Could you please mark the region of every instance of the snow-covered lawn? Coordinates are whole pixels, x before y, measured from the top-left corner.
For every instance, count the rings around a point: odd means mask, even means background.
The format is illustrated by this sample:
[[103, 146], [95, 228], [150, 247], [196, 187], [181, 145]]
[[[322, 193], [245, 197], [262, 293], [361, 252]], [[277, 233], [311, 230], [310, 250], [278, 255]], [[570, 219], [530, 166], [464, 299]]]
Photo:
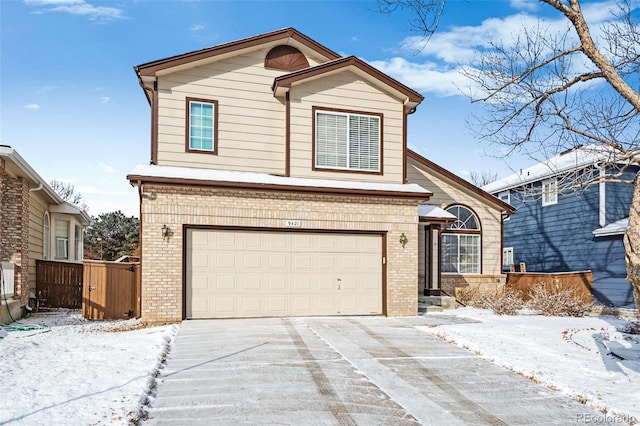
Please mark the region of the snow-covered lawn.
[[[164, 357], [180, 326], [174, 325], [140, 329], [138, 320], [118, 321], [87, 321], [82, 319], [79, 311], [59, 311], [54, 313], [40, 313], [18, 323], [24, 326], [35, 325], [40, 327], [23, 331], [10, 331], [0, 341], [0, 382], [2, 386], [0, 401], [0, 424], [94, 425], [99, 424], [127, 424], [144, 413], [146, 401]], [[428, 332], [466, 348], [498, 364], [579, 400], [604, 413], [611, 423], [637, 423], [640, 417], [640, 335], [623, 334], [616, 330], [628, 321], [612, 317], [589, 317], [497, 316], [486, 310], [464, 308], [435, 315], [467, 317], [479, 322], [422, 327]]]
[[141, 414], [148, 392], [164, 356], [177, 330], [178, 325], [147, 328], [141, 328], [138, 320], [116, 321], [87, 321], [82, 319], [79, 311], [60, 310], [52, 313], [38, 313], [11, 326], [20, 326], [24, 331], [8, 331], [0, 341], [0, 381], [2, 388], [0, 399], [0, 424], [49, 425], [66, 425], [127, 424]]
[[547, 317], [535, 315], [497, 316], [487, 310], [467, 308], [430, 315], [454, 315], [473, 319], [479, 322], [423, 328], [424, 330], [476, 353], [491, 361], [580, 401], [603, 413], [610, 422], [640, 424], [640, 335], [622, 333], [617, 331], [629, 321], [609, 316], [565, 317]]

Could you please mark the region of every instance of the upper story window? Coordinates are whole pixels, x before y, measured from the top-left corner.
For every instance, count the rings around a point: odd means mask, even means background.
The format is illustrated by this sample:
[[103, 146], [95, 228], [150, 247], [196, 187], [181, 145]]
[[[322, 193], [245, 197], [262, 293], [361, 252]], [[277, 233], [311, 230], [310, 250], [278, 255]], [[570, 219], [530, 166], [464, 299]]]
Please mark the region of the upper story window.
[[323, 168], [380, 173], [382, 169], [381, 151], [382, 139], [382, 114], [367, 114], [339, 111], [318, 110], [314, 109], [315, 134], [314, 147], [315, 156], [314, 161], [314, 168], [325, 169]]
[[557, 178], [547, 179], [542, 181], [542, 206], [557, 204], [558, 198], [558, 189]]
[[463, 274], [474, 274], [481, 273], [481, 230], [480, 223], [477, 217], [469, 208], [455, 204], [446, 210], [456, 216], [457, 220], [446, 229], [441, 238], [442, 256], [442, 273]]
[[50, 216], [48, 212], [45, 212], [43, 219], [43, 260], [49, 260], [50, 256], [51, 239], [50, 222]]
[[510, 191], [508, 190], [497, 193], [497, 196], [500, 200], [508, 204], [510, 204]]
[[186, 143], [188, 152], [200, 152], [217, 154], [217, 101], [187, 98], [187, 112], [186, 135], [187, 139]]
[[62, 260], [69, 260], [69, 228], [70, 224], [69, 221], [61, 220], [55, 220], [55, 258]]

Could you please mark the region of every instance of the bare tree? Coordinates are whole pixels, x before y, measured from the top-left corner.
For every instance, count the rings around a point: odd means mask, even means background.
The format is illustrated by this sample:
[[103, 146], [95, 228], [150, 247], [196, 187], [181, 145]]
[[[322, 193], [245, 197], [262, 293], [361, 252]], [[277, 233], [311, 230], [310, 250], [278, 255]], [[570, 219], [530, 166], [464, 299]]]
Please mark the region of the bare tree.
[[487, 171], [480, 172], [470, 171], [470, 180], [475, 186], [481, 187], [497, 180], [498, 176], [497, 172], [493, 172]]
[[[482, 115], [471, 119], [478, 136], [506, 148], [507, 153], [521, 152], [536, 158], [548, 157], [579, 145], [593, 146], [608, 156], [599, 166], [640, 165], [640, 94], [637, 89], [640, 84], [640, 26], [632, 13], [638, 5], [622, 0], [611, 12], [611, 19], [595, 29], [589, 26], [579, 0], [538, 0], [543, 4], [559, 13], [567, 25], [559, 33], [543, 23], [533, 27], [524, 27], [511, 43], [496, 42], [480, 53], [476, 62], [464, 68], [464, 74], [469, 77], [475, 90], [471, 95], [474, 102], [482, 102], [485, 107]], [[627, 278], [633, 286], [636, 305], [640, 307], [640, 177], [634, 179], [634, 193], [629, 215], [629, 225], [624, 238], [626, 253]], [[421, 22], [434, 22], [422, 28], [427, 38], [435, 31], [442, 12], [438, 5], [443, 2], [424, 2], [419, 18], [411, 23], [419, 30]], [[609, 167], [610, 173], [594, 173], [590, 180], [581, 175], [580, 185], [604, 181], [620, 181], [624, 167]], [[379, 5], [389, 3], [397, 7], [419, 7], [422, 2], [416, 0], [378, 1]]]
[[75, 187], [71, 184], [55, 180], [51, 180], [49, 184], [54, 191], [65, 201], [75, 205], [83, 209], [86, 208], [86, 204], [83, 201], [83, 195], [75, 191]]

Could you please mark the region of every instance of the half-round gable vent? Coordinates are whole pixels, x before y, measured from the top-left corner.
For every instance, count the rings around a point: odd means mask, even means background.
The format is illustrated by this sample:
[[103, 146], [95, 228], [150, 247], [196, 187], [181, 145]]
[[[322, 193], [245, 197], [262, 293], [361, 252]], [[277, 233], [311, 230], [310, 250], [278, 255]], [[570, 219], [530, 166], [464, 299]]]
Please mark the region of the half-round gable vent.
[[269, 51], [265, 58], [265, 68], [278, 69], [288, 71], [295, 71], [309, 67], [309, 64], [304, 54], [294, 47], [287, 45], [281, 45], [275, 47]]

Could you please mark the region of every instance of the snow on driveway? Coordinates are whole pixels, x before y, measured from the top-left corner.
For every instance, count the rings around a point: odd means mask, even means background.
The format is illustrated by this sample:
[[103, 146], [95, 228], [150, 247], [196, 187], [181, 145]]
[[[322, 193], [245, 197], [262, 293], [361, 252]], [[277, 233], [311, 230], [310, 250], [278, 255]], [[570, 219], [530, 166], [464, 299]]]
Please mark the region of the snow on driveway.
[[[45, 328], [23, 331], [12, 331], [0, 340], [0, 382], [3, 386], [0, 401], [0, 424], [94, 425], [107, 424], [127, 424], [143, 412], [149, 388], [180, 326], [176, 325], [139, 329], [139, 321], [87, 321], [82, 319], [79, 311], [60, 311], [47, 314], [40, 313], [19, 322], [23, 325], [37, 324]], [[602, 412], [608, 421], [615, 424], [638, 423], [640, 410], [640, 336], [620, 333], [617, 329], [627, 322], [613, 317], [589, 317], [497, 316], [485, 310], [464, 308], [437, 314], [428, 314], [434, 325], [422, 329], [479, 354], [483, 357], [579, 400]], [[473, 319], [480, 322], [450, 324], [451, 315]], [[608, 352], [622, 355], [623, 360]]]
[[615, 424], [640, 424], [640, 335], [626, 334], [617, 330], [628, 322], [618, 318], [605, 316], [569, 317], [547, 317], [535, 315], [497, 316], [486, 310], [471, 308], [463, 308], [441, 313], [428, 313], [429, 317], [454, 315], [480, 321], [476, 323], [442, 325], [422, 329], [476, 353], [491, 361], [580, 401], [601, 412], [608, 421]]
[[13, 325], [19, 324], [24, 331], [9, 331], [0, 341], [0, 382], [3, 386], [0, 401], [0, 424], [94, 425], [99, 424], [124, 425], [140, 414], [142, 404], [146, 398], [148, 389], [177, 330], [178, 325], [147, 328], [140, 328], [139, 320], [115, 321], [89, 321], [82, 319], [79, 311], [60, 310], [52, 313], [38, 313]]

